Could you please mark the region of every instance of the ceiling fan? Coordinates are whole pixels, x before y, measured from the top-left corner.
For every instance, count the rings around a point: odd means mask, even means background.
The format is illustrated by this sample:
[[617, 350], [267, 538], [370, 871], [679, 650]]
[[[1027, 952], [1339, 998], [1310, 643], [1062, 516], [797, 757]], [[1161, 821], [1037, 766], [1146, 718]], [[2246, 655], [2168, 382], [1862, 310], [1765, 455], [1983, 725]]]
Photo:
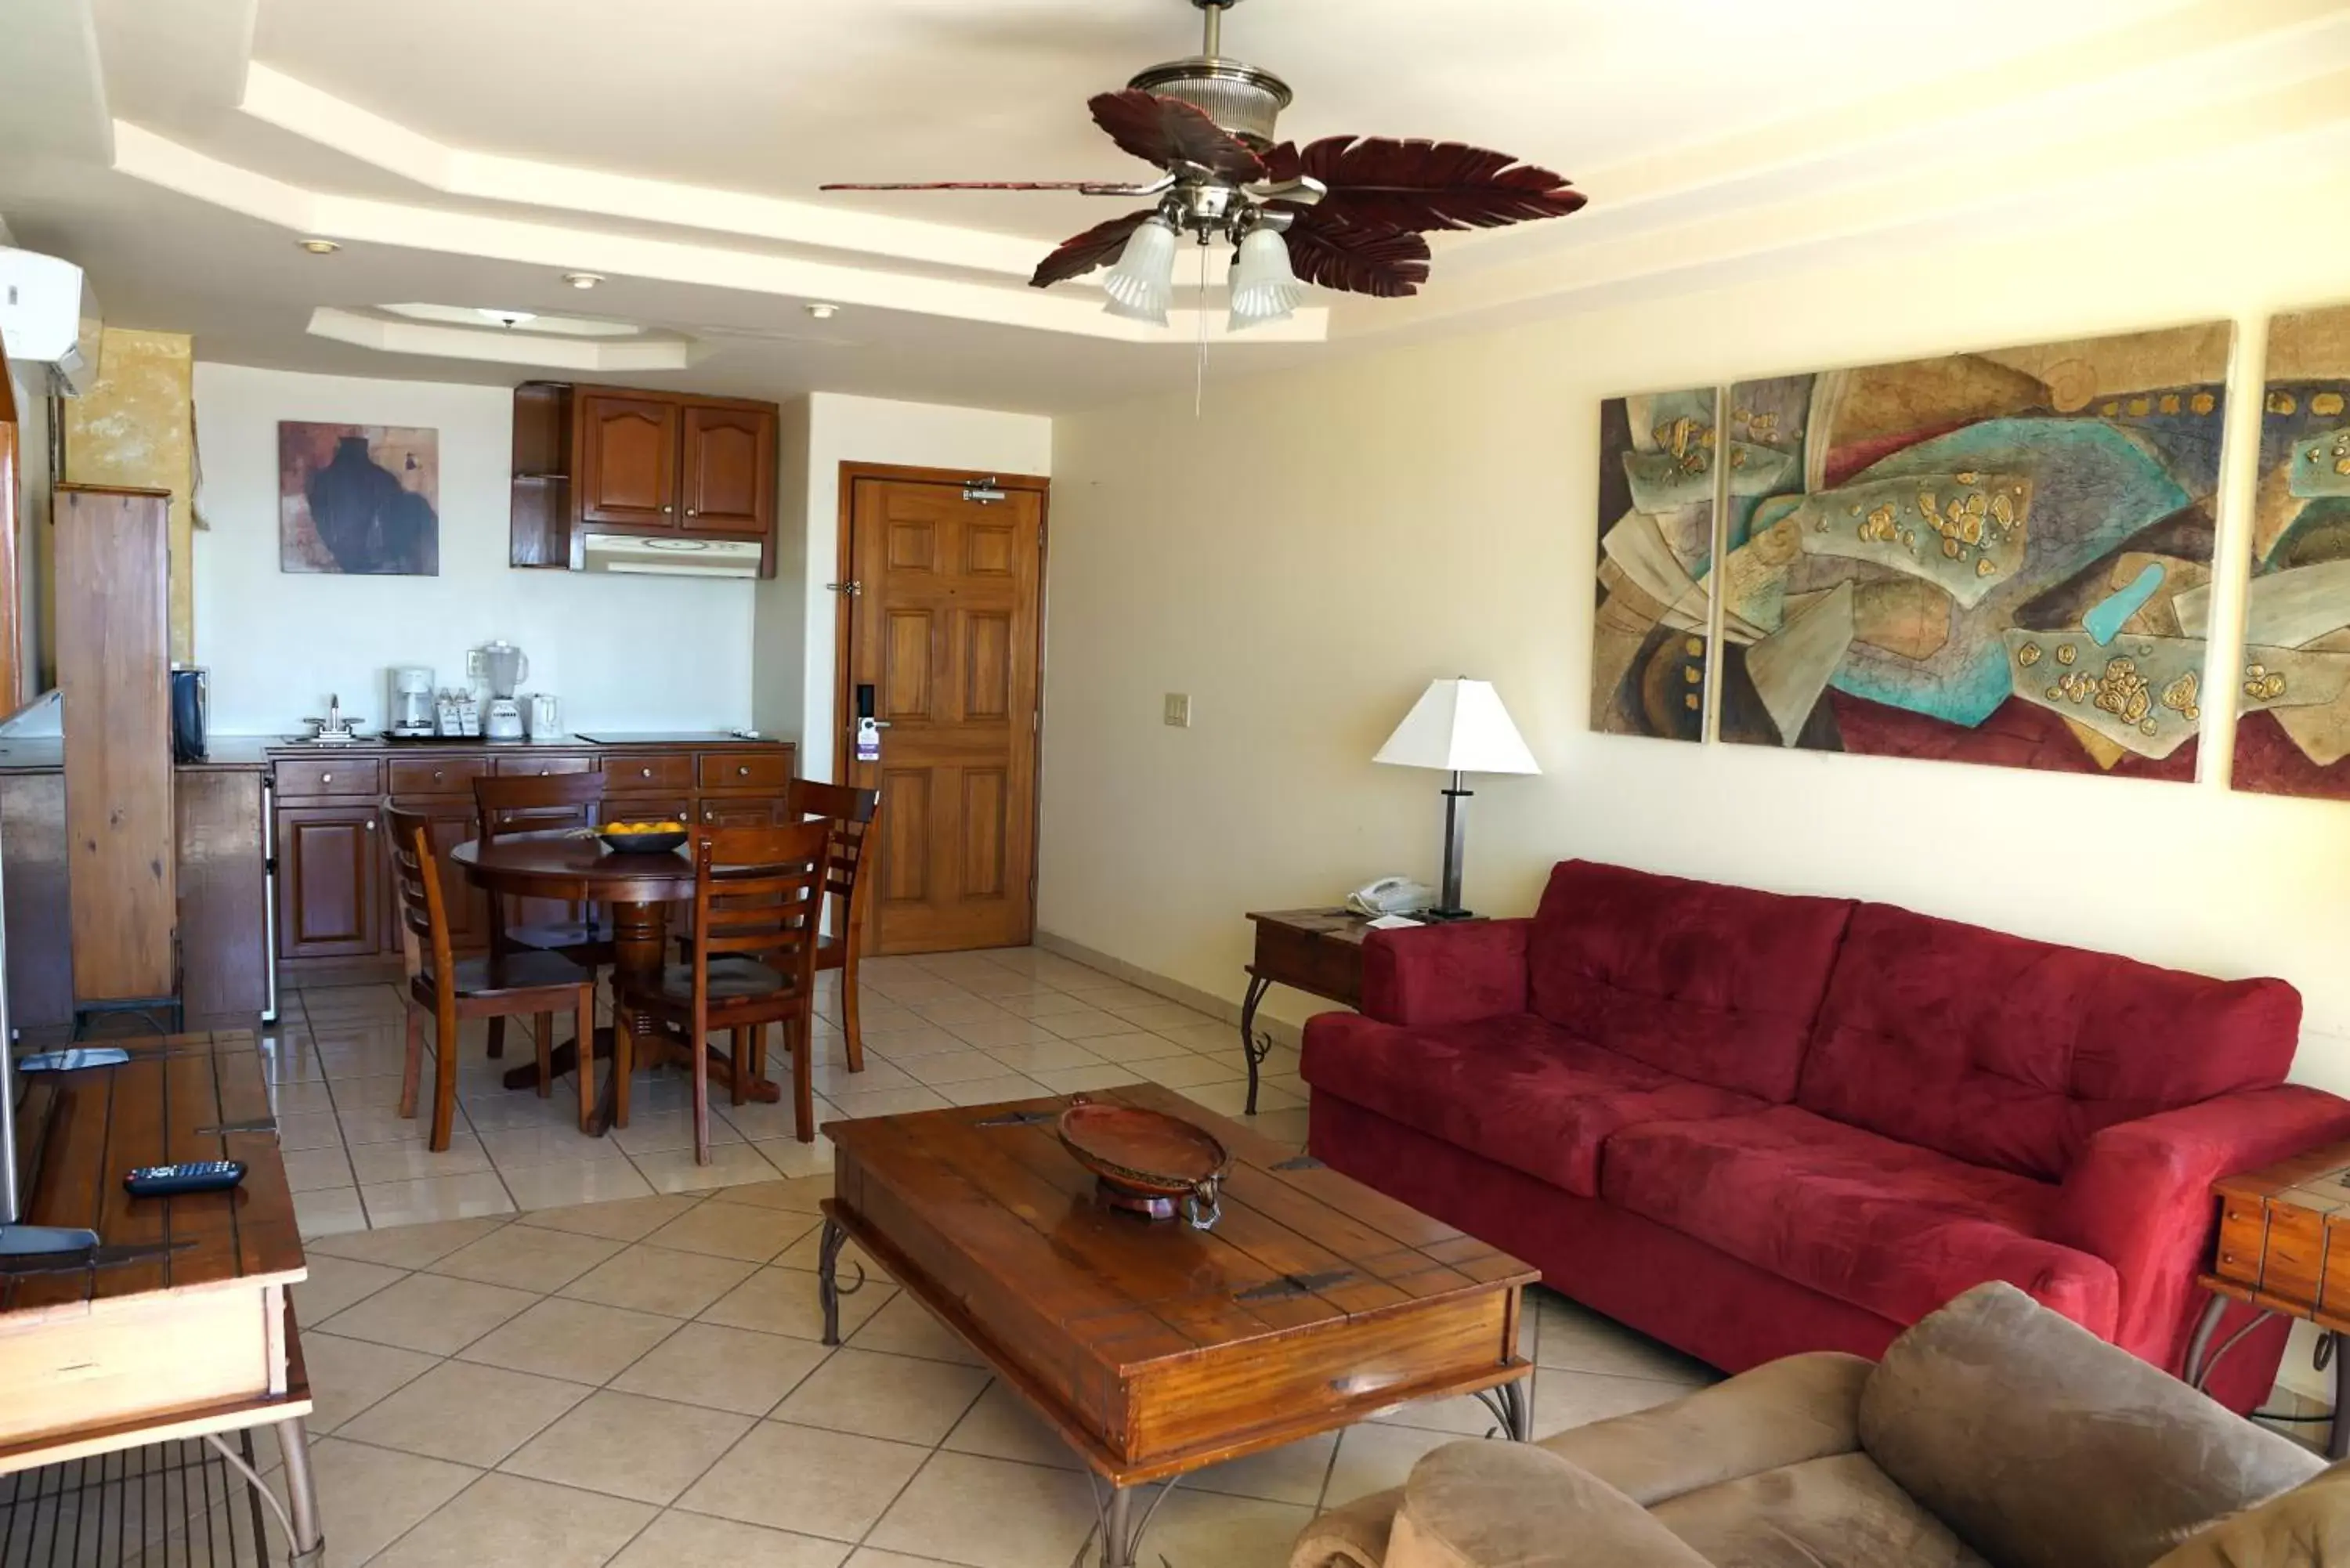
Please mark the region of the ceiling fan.
[[1179, 237], [1189, 233], [1203, 246], [1221, 237], [1235, 245], [1231, 310], [1234, 329], [1290, 317], [1307, 285], [1385, 297], [1415, 296], [1430, 272], [1429, 232], [1498, 226], [1571, 214], [1586, 202], [1562, 176], [1503, 154], [1455, 142], [1335, 135], [1299, 147], [1274, 140], [1276, 119], [1295, 96], [1280, 77], [1220, 54], [1222, 13], [1239, 0], [1190, 0], [1206, 15], [1201, 55], [1153, 67], [1134, 77], [1125, 90], [1098, 94], [1088, 102], [1094, 119], [1121, 149], [1162, 171], [1150, 182], [975, 182], [823, 185], [825, 191], [1045, 190], [1155, 198], [1156, 204], [1103, 223], [1065, 242], [1041, 263], [1029, 282], [1044, 288], [1108, 265], [1109, 313], [1164, 326], [1168, 321]]

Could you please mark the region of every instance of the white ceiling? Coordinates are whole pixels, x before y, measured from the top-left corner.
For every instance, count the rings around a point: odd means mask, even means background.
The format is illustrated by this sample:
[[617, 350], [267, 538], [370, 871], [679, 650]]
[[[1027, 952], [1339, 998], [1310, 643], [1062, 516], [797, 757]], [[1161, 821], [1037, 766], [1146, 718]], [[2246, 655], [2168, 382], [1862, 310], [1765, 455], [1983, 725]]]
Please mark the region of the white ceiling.
[[[1132, 178], [1146, 172], [1091, 128], [1083, 102], [1149, 64], [1197, 51], [1199, 14], [1181, 0], [0, 0], [0, 210], [20, 242], [82, 263], [118, 323], [195, 331], [203, 357], [347, 373], [509, 381], [532, 374], [528, 333], [480, 346], [513, 362], [392, 351], [312, 335], [315, 308], [362, 314], [395, 301], [605, 315], [694, 341], [690, 369], [616, 378], [774, 396], [821, 389], [1051, 411], [1189, 382], [1199, 321], [1162, 333], [1103, 317], [1088, 285], [1026, 290], [1025, 270], [1050, 243], [1124, 207], [1072, 195], [819, 195], [823, 180]], [[1931, 220], [2160, 177], [2167, 165], [2336, 134], [2350, 109], [2350, 10], [2338, 0], [1246, 0], [1225, 19], [1225, 52], [1280, 72], [1298, 90], [1285, 134], [1418, 134], [1492, 145], [1574, 176], [1594, 201], [1578, 217], [1490, 234], [1438, 236], [1435, 280], [1417, 301], [1324, 300], [1284, 330], [1215, 343], [1211, 378], [1293, 364], [1361, 342], [1451, 331], [1860, 244]], [[289, 243], [305, 231], [341, 240], [341, 254], [310, 258]], [[561, 286], [574, 266], [609, 275], [592, 295]], [[845, 306], [830, 323], [807, 318], [812, 298]]]

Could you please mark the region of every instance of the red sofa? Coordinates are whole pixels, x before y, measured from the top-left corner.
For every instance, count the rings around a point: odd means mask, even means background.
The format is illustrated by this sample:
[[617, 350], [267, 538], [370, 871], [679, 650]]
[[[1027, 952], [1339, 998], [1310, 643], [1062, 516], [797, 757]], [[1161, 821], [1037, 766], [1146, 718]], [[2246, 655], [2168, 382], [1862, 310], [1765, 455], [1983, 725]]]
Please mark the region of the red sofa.
[[[2175, 1371], [2205, 1296], [2194, 1284], [2216, 1222], [2210, 1181], [2350, 1134], [2350, 1101], [2282, 1082], [2296, 1048], [2301, 999], [2281, 980], [2223, 981], [1854, 900], [1782, 896], [1572, 860], [1556, 867], [1535, 917], [1374, 933], [1366, 944], [1363, 1013], [1318, 1015], [1306, 1024], [1301, 1073], [1311, 1089], [1310, 1152], [1329, 1164], [1531, 1262], [1565, 1293], [1728, 1371], [1821, 1348], [1877, 1356], [1904, 1328], [1977, 1282], [2003, 1279], [2124, 1348]], [[2267, 1395], [2284, 1341], [2282, 1321], [2251, 1337], [2224, 1362], [2211, 1391], [2240, 1410]]]

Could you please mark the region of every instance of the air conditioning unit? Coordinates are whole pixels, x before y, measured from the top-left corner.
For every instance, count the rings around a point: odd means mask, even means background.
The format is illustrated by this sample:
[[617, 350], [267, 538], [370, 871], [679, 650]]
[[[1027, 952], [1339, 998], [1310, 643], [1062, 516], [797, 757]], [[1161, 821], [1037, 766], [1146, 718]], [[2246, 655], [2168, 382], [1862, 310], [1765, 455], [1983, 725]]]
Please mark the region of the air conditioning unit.
[[87, 390], [98, 376], [102, 323], [99, 311], [81, 268], [67, 261], [25, 250], [0, 246], [0, 342], [12, 364], [21, 368], [47, 367], [52, 389], [75, 397]]

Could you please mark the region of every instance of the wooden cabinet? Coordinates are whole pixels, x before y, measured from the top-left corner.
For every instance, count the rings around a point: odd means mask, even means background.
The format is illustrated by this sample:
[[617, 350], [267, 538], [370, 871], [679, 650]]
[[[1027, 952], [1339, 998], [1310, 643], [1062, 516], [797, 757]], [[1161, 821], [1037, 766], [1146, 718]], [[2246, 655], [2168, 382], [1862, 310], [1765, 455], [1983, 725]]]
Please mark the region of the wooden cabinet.
[[[450, 922], [452, 948], [462, 954], [486, 950], [490, 938], [488, 898], [448, 857], [452, 849], [477, 836], [477, 815], [472, 799], [455, 802], [399, 803], [405, 809], [419, 809], [426, 815], [432, 850], [439, 859], [444, 908]], [[400, 927], [395, 923], [387, 926], [385, 948], [397, 953], [401, 948]], [[388, 911], [387, 919], [396, 923], [398, 915], [396, 908]], [[387, 890], [396, 900], [396, 888]]]
[[[286, 984], [338, 982], [395, 976], [401, 945], [379, 814], [386, 803], [426, 816], [442, 867], [442, 889], [455, 950], [463, 956], [487, 950], [492, 913], [487, 897], [446, 859], [449, 850], [476, 836], [475, 777], [601, 772], [608, 782], [602, 820], [676, 820], [714, 826], [763, 826], [787, 821], [783, 800], [795, 770], [791, 746], [737, 742], [695, 746], [690, 742], [677, 749], [618, 746], [557, 751], [461, 742], [384, 752], [275, 757], [279, 970]], [[559, 919], [561, 907], [519, 900], [511, 914], [521, 920]]]
[[773, 576], [775, 559], [778, 412], [776, 404], [650, 390], [527, 382], [515, 389], [510, 564], [517, 567], [563, 568], [577, 565], [583, 532], [761, 542], [761, 576]]
[[583, 390], [577, 394], [574, 437], [578, 522], [660, 528], [676, 525], [681, 406], [675, 399]]
[[379, 843], [379, 800], [344, 805], [282, 806], [276, 811], [279, 955], [283, 960], [343, 959], [376, 956], [384, 945], [384, 854]]
[[681, 452], [683, 524], [688, 531], [712, 531], [761, 537], [773, 526], [776, 493], [776, 413], [772, 408], [691, 403], [683, 409]]

